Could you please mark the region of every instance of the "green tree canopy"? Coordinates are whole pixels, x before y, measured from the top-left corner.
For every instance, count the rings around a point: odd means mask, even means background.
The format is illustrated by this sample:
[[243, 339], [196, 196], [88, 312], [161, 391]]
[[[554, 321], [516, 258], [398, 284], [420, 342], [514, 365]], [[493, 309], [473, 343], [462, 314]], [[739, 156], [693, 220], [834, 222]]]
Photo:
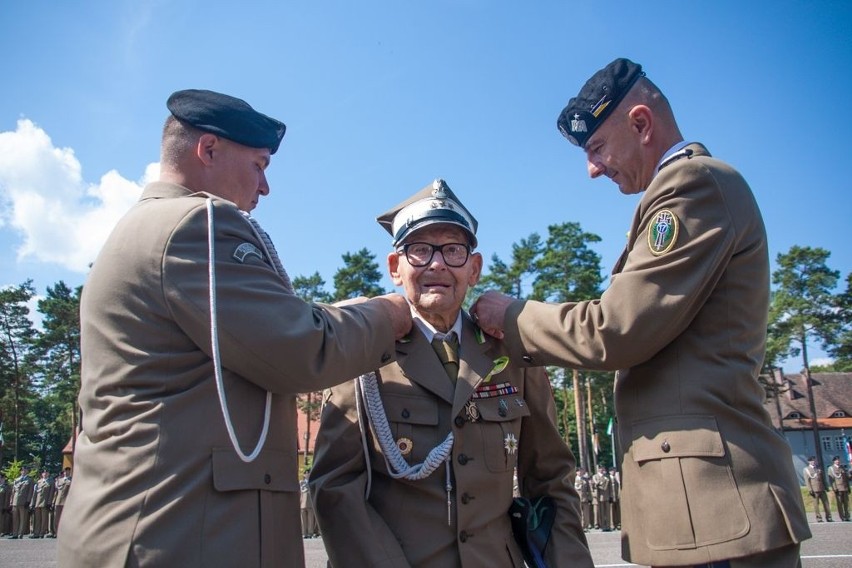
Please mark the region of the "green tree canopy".
[[355, 253], [346, 253], [342, 255], [344, 266], [337, 271], [334, 276], [335, 291], [333, 296], [335, 301], [354, 298], [359, 296], [372, 297], [384, 294], [385, 290], [380, 285], [382, 274], [379, 270], [379, 266], [375, 261], [375, 256], [365, 247]]
[[35, 295], [31, 280], [27, 280], [22, 285], [0, 289], [0, 386], [2, 390], [0, 401], [0, 423], [2, 427], [4, 446], [12, 451], [15, 459], [27, 457], [25, 447], [33, 432], [24, 418], [26, 410], [32, 398], [31, 372], [33, 361], [33, 346], [37, 333], [33, 323], [29, 316], [29, 304]]
[[833, 293], [839, 278], [839, 272], [829, 268], [825, 263], [830, 255], [826, 249], [794, 246], [787, 253], [777, 255], [778, 268], [772, 273], [772, 282], [778, 287], [772, 296], [769, 317], [769, 331], [771, 354], [774, 359], [801, 356], [804, 368], [808, 368], [808, 344], [812, 341], [818, 341], [825, 350], [834, 344], [839, 327], [834, 307], [837, 303]]
[[325, 290], [325, 282], [320, 275], [318, 271], [309, 277], [297, 276], [292, 281], [295, 294], [306, 302], [321, 302], [328, 303], [332, 301], [332, 295]]
[[839, 371], [848, 372], [852, 371], [852, 273], [848, 273], [846, 279], [846, 291], [836, 296], [836, 312], [838, 329], [838, 333], [835, 344], [829, 347], [828, 353], [835, 358], [834, 365], [834, 370]]

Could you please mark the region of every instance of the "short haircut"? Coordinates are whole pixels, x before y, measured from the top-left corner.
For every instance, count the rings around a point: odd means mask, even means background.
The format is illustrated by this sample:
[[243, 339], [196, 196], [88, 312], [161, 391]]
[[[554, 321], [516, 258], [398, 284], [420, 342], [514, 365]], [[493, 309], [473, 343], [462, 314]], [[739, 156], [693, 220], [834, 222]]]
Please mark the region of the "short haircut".
[[174, 168], [178, 167], [183, 156], [187, 153], [195, 150], [198, 140], [203, 133], [202, 131], [176, 118], [171, 114], [164, 123], [161, 146], [161, 165], [168, 166]]

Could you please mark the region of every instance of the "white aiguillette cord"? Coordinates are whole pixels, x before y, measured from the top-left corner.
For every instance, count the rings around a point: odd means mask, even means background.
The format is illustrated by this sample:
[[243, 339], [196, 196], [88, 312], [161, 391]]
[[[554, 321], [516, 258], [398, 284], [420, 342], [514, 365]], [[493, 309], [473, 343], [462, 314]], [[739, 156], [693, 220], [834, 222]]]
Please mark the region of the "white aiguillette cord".
[[[366, 421], [372, 425], [383, 455], [389, 475], [393, 478], [417, 481], [429, 477], [441, 464], [445, 464], [445, 489], [447, 493], [447, 505], [448, 525], [452, 525], [452, 484], [450, 460], [455, 435], [450, 431], [444, 441], [430, 451], [422, 463], [412, 466], [408, 464], [394, 440], [381, 398], [376, 372], [370, 372], [355, 379], [356, 410], [358, 415], [362, 443], [366, 464], [367, 481], [365, 491], [365, 500], [369, 499], [372, 479], [372, 468], [370, 462], [370, 455], [362, 413], [366, 414]], [[363, 397], [363, 410], [360, 402]]]
[[[213, 199], [207, 198], [206, 202], [208, 225], [208, 269], [209, 299], [211, 322], [211, 344], [217, 390], [226, 428], [231, 442], [237, 454], [243, 462], [249, 463], [255, 460], [262, 450], [266, 440], [271, 419], [272, 392], [267, 391], [263, 427], [255, 449], [248, 455], [243, 453], [236, 436], [228, 408], [222, 375], [221, 360], [219, 350], [216, 299], [215, 240]], [[272, 260], [275, 270], [284, 281], [285, 287], [289, 293], [293, 292], [290, 280], [269, 238], [253, 218], [244, 213], [245, 217], [263, 246], [268, 258]]]

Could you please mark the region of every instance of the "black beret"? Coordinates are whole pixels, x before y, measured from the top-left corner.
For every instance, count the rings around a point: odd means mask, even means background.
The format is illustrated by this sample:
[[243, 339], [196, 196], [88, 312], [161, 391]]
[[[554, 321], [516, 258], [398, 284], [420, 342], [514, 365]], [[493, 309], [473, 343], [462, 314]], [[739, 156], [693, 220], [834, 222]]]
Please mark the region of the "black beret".
[[246, 102], [238, 98], [208, 90], [189, 89], [175, 92], [168, 98], [167, 106], [172, 115], [198, 129], [218, 135], [243, 145], [256, 148], [269, 148], [272, 155], [276, 152], [286, 131], [286, 124], [256, 111]]
[[476, 247], [477, 243], [476, 234], [478, 222], [449, 187], [443, 179], [437, 179], [413, 195], [378, 217], [377, 221], [393, 238], [392, 246], [396, 246], [415, 230], [437, 223], [455, 225], [461, 227], [470, 237], [472, 246]]
[[618, 58], [594, 74], [584, 85], [577, 96], [572, 98], [560, 114], [557, 123], [560, 132], [573, 144], [584, 147], [589, 138], [618, 105], [637, 80], [644, 74], [640, 65], [624, 58]]

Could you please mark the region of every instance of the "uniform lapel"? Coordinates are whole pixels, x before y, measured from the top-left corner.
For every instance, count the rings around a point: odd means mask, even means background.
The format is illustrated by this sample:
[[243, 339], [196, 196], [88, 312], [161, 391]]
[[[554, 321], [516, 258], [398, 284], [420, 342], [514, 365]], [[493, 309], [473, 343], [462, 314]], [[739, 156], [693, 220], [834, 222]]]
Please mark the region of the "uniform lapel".
[[484, 343], [480, 344], [477, 340], [474, 330], [475, 326], [465, 313], [462, 324], [462, 336], [460, 350], [460, 357], [459, 375], [457, 379], [453, 404], [452, 416], [457, 416], [461, 411], [482, 379], [492, 370], [494, 363], [488, 353], [491, 347], [491, 340], [486, 335]]
[[[399, 370], [404, 377], [435, 394], [451, 405], [453, 401], [453, 386], [451, 381], [431, 345], [420, 331], [415, 329], [410, 335], [410, 342], [397, 342], [397, 365]], [[386, 376], [388, 372], [393, 373], [392, 368], [383, 370], [382, 374]]]

